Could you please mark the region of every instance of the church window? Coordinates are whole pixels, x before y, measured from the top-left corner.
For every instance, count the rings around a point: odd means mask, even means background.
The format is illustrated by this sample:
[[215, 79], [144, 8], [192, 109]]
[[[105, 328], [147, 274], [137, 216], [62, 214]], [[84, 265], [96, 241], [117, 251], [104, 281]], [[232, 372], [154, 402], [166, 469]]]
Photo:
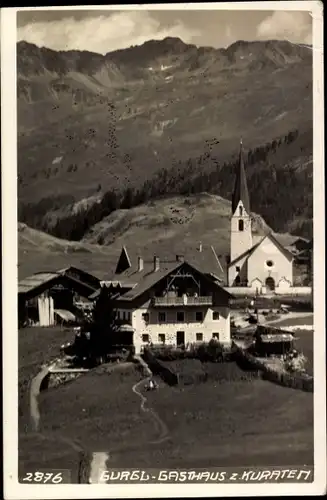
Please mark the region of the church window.
[[239, 231], [244, 231], [244, 222], [241, 218], [238, 222], [238, 227]]
[[267, 260], [266, 263], [267, 267], [273, 267], [274, 264], [272, 260]]
[[243, 208], [241, 205], [239, 208], [239, 215], [242, 216], [243, 214]]

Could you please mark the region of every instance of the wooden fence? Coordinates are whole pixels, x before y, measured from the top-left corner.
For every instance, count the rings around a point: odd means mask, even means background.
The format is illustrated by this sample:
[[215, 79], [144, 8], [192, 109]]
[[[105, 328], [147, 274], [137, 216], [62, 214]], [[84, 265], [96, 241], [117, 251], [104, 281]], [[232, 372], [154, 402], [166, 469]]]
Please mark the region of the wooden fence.
[[245, 351], [235, 344], [234, 344], [237, 355], [244, 360], [247, 364], [251, 365], [256, 368], [262, 372], [262, 378], [270, 381], [279, 385], [295, 389], [302, 390], [306, 392], [313, 392], [314, 388], [314, 381], [313, 377], [305, 373], [304, 374], [298, 373], [280, 372], [270, 366], [267, 366], [266, 364], [249, 353]]

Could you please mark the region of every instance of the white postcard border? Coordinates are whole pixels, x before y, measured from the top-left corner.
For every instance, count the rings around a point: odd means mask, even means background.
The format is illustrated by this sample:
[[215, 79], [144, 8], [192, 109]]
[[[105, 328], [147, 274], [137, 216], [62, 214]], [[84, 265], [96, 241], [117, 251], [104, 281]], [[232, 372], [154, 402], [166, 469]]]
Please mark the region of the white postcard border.
[[[323, 3], [318, 1], [309, 2], [305, 1], [259, 2], [137, 5], [125, 6], [86, 6], [76, 7], [66, 6], [27, 8], [7, 8], [1, 10], [1, 97], [2, 131], [2, 219], [3, 331], [3, 363], [4, 475], [4, 497], [8, 499], [93, 498], [195, 497], [297, 495], [324, 494], [326, 486], [326, 416], [325, 319], [325, 261], [324, 250], [325, 246], [324, 179], [324, 103], [323, 94], [324, 84], [323, 61]], [[110, 485], [26, 485], [18, 484], [18, 355], [17, 288], [18, 277], [17, 268], [17, 162], [16, 83], [16, 11], [39, 10], [77, 10], [173, 10], [178, 9], [199, 10], [273, 10], [312, 11], [313, 26], [314, 149], [314, 327], [315, 331], [314, 342], [314, 446], [315, 480], [310, 484], [230, 484], [208, 485], [186, 484]]]

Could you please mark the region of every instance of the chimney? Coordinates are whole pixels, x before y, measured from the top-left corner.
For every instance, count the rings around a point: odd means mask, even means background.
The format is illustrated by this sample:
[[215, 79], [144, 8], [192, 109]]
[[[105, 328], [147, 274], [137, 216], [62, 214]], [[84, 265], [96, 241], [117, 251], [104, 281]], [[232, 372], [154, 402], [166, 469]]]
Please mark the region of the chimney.
[[179, 262], [183, 262], [184, 260], [184, 256], [182, 255], [176, 255], [176, 261]]
[[154, 256], [154, 272], [158, 271], [160, 267], [160, 263], [159, 258], [160, 257]]
[[144, 267], [144, 263], [143, 258], [139, 257], [138, 257], [138, 272], [139, 272], [143, 271]]

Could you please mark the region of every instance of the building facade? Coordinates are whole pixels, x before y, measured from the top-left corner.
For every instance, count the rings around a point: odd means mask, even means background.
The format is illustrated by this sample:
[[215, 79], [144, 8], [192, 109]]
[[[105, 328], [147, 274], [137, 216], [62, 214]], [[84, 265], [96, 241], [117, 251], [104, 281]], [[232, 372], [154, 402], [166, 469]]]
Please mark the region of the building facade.
[[[188, 344], [208, 342], [213, 338], [224, 344], [229, 344], [231, 340], [230, 333], [230, 310], [229, 301], [232, 296], [223, 288], [215, 278], [204, 273], [177, 256], [175, 261], [161, 261], [155, 256], [152, 262], [145, 262], [139, 257], [136, 270], [131, 264], [130, 259], [121, 256], [119, 262], [125, 262], [126, 268], [115, 274], [112, 283], [119, 281], [123, 290], [116, 302], [117, 308], [117, 318], [124, 329], [128, 325], [132, 326], [133, 343], [137, 352], [141, 352], [144, 347], [151, 344], [156, 345], [184, 346]], [[122, 252], [128, 255], [125, 247]]]

